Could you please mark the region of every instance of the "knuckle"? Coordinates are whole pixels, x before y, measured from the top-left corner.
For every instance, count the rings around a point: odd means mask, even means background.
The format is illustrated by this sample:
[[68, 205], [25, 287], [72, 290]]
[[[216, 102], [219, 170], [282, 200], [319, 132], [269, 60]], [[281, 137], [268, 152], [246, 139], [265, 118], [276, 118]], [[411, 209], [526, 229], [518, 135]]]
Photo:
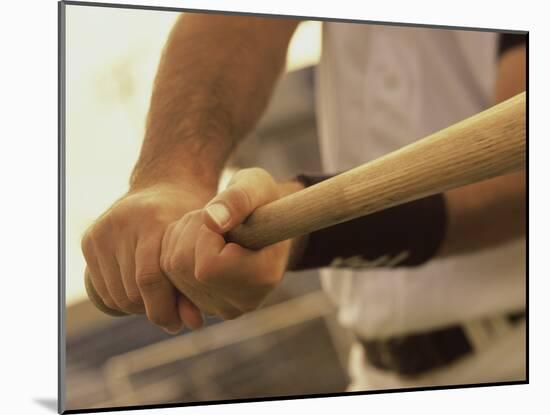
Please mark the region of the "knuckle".
[[172, 222], [167, 225], [164, 231], [163, 239], [162, 243], [164, 248], [165, 247], [168, 248], [168, 242], [174, 231], [177, 221], [173, 222]]
[[171, 275], [175, 274], [184, 273], [188, 272], [188, 262], [189, 262], [183, 252], [180, 251], [173, 254], [168, 261], [168, 268], [167, 273]]
[[130, 217], [129, 213], [126, 209], [120, 208], [114, 208], [105, 216], [105, 220], [103, 222], [106, 228], [107, 228], [112, 232], [122, 232], [127, 229], [130, 223]]
[[140, 293], [132, 291], [127, 293], [127, 297], [130, 302], [134, 305], [143, 305], [143, 300]]
[[250, 169], [252, 174], [257, 177], [263, 180], [265, 180], [272, 181], [272, 177], [265, 169], [257, 167], [255, 167]]
[[231, 199], [230, 203], [232, 204], [234, 209], [239, 212], [247, 213], [253, 209], [250, 197], [247, 190], [240, 184], [237, 184], [232, 187]]
[[242, 179], [243, 175], [246, 175], [247, 173], [251, 168], [242, 168], [244, 169], [237, 170], [232, 176], [229, 182], [229, 185], [233, 185], [236, 182]]
[[166, 274], [171, 274], [173, 271], [171, 265], [171, 255], [166, 254], [162, 253], [160, 259], [160, 267], [162, 271]]
[[90, 254], [92, 250], [92, 243], [90, 234], [88, 232], [82, 237], [81, 242], [81, 249], [84, 254]]
[[124, 311], [130, 311], [130, 312], [134, 309], [135, 305], [126, 297], [121, 295], [113, 298], [115, 303], [117, 304], [118, 308]]
[[126, 307], [130, 305], [131, 304], [127, 296], [125, 291], [121, 288], [120, 290], [118, 287], [114, 290], [112, 286], [109, 292], [110, 296], [115, 303], [121, 307]]
[[276, 183], [274, 179], [270, 173], [266, 170], [262, 168], [258, 167], [254, 167], [252, 168], [244, 169], [242, 174], [249, 177], [268, 185], [273, 185]]
[[137, 275], [136, 280], [137, 285], [141, 289], [149, 290], [157, 288], [163, 284], [164, 282], [163, 278], [161, 274], [157, 272], [145, 272]]
[[256, 174], [254, 175], [263, 174], [267, 172], [262, 168], [258, 167], [257, 167], [252, 167], [247, 170], [249, 170], [251, 174]]
[[167, 275], [173, 275], [177, 274], [180, 266], [180, 262], [176, 257], [176, 255], [169, 255], [164, 258], [161, 258], [161, 270]]
[[110, 217], [110, 214], [108, 214], [96, 222], [93, 226], [91, 232], [91, 236], [92, 244], [95, 240], [99, 245], [103, 245], [104, 242], [112, 240], [114, 227], [112, 226], [113, 222]]
[[202, 221], [202, 209], [198, 209], [200, 210], [195, 210], [187, 212], [182, 218], [182, 222], [191, 222], [191, 223], [200, 221], [201, 223]]
[[174, 225], [174, 229], [175, 231], [175, 226], [178, 225], [181, 227], [185, 226], [188, 221], [192, 218], [193, 214], [196, 211], [188, 211], [177, 221], [173, 223]]
[[244, 168], [238, 171], [237, 171], [233, 177], [235, 181], [237, 181], [247, 177], [261, 176], [264, 175], [270, 176], [268, 172], [262, 168], [260, 167], [247, 167], [249, 168]]
[[209, 263], [204, 262], [206, 263], [198, 264], [195, 270], [195, 277], [198, 281], [208, 283], [206, 282], [211, 282], [216, 279], [216, 276], [212, 268], [209, 264]]
[[147, 199], [139, 201], [139, 216], [144, 220], [152, 222], [161, 222], [161, 213], [158, 204], [151, 200]]
[[173, 276], [177, 275], [180, 271], [178, 260], [174, 260], [170, 258], [162, 269], [163, 269], [163, 271], [166, 275]]

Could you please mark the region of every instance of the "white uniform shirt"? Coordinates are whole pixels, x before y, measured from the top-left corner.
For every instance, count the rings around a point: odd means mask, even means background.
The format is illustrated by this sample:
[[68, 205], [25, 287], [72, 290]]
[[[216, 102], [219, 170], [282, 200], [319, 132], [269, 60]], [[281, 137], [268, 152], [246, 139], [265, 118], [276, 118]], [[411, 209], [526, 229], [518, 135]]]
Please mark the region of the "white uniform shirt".
[[[322, 159], [326, 172], [335, 173], [358, 165], [397, 149], [493, 105], [493, 89], [496, 71], [497, 37], [494, 33], [360, 24], [325, 23], [323, 31], [323, 53], [317, 79], [317, 108]], [[322, 269], [322, 282], [325, 289], [339, 306], [339, 320], [364, 338], [377, 338], [432, 329], [483, 316], [521, 309], [525, 306], [525, 238], [498, 248], [446, 259], [436, 259], [423, 266], [415, 268], [379, 268], [367, 270], [337, 269]]]

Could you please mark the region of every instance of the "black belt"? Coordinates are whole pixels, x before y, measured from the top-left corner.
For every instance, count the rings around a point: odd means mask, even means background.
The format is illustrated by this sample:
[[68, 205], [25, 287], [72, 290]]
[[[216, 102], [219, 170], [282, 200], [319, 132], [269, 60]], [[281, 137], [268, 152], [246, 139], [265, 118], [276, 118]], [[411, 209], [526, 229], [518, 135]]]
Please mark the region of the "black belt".
[[[370, 364], [377, 368], [394, 372], [402, 375], [413, 376], [447, 365], [466, 355], [472, 353], [474, 349], [467, 336], [463, 326], [459, 325], [420, 334], [395, 337], [383, 340], [360, 340], [364, 348], [366, 357]], [[506, 316], [511, 325], [516, 324], [525, 318], [525, 312], [510, 314]]]

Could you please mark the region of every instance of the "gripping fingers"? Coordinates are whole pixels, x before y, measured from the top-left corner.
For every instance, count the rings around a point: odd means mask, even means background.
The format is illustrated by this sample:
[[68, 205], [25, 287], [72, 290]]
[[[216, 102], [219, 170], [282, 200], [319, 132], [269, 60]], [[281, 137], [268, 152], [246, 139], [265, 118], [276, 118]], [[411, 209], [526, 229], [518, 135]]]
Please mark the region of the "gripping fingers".
[[136, 281], [135, 266], [135, 247], [130, 245], [125, 245], [121, 250], [121, 254], [117, 258], [122, 278], [122, 282], [127, 298], [132, 304], [132, 309], [134, 313], [144, 314], [145, 310], [142, 298]]
[[104, 278], [105, 285], [111, 297], [119, 310], [129, 314], [134, 314], [142, 311], [142, 307], [134, 303], [129, 299], [124, 286], [119, 266], [115, 258], [105, 255], [99, 256], [99, 263], [101, 272]]
[[256, 309], [275, 282], [264, 278], [268, 274], [263, 271], [261, 261], [263, 257], [263, 251], [259, 252], [247, 250], [234, 243], [225, 244], [222, 236], [203, 226], [200, 231], [197, 240], [195, 255], [195, 275], [197, 280], [213, 289], [222, 295], [226, 302], [239, 312], [236, 316]]
[[255, 209], [276, 199], [279, 197], [277, 185], [273, 178], [265, 170], [258, 168], [242, 169], [235, 174], [227, 189], [214, 198], [204, 209], [203, 218], [205, 224], [213, 231], [219, 233], [223, 233], [228, 231], [244, 221]]
[[85, 281], [89, 298], [95, 303], [101, 302], [101, 304], [95, 304], [103, 311], [102, 306], [116, 313], [117, 312], [121, 312], [109, 293], [102, 276], [97, 258], [95, 246], [91, 237], [88, 235], [82, 239], [82, 251], [86, 261], [87, 265], [85, 272]]
[[88, 268], [86, 268], [85, 275], [85, 286], [87, 294], [92, 303], [101, 311], [106, 314], [114, 317], [123, 316], [127, 315], [127, 314], [112, 307], [107, 306], [97, 291], [93, 284], [91, 275], [90, 274]]
[[170, 333], [176, 333], [182, 329], [182, 322], [180, 318], [177, 303], [177, 293], [173, 286], [160, 269], [160, 248], [162, 235], [159, 236], [145, 241], [144, 240], [138, 241], [136, 248], [135, 265], [137, 286], [143, 299], [147, 316], [151, 322], [162, 327]]
[[238, 317], [241, 313], [216, 292], [211, 290], [195, 278], [195, 247], [198, 231], [203, 226], [201, 210], [188, 212], [183, 218], [169, 226], [164, 236], [162, 249], [161, 266], [168, 278], [172, 281], [179, 291], [178, 304], [180, 317], [186, 325], [193, 329], [201, 327], [204, 319], [201, 311], [205, 313], [219, 316], [225, 319]]
[[178, 310], [180, 318], [186, 325], [192, 329], [196, 329], [200, 328], [204, 324], [204, 320], [200, 311], [185, 295], [179, 293], [178, 298]]

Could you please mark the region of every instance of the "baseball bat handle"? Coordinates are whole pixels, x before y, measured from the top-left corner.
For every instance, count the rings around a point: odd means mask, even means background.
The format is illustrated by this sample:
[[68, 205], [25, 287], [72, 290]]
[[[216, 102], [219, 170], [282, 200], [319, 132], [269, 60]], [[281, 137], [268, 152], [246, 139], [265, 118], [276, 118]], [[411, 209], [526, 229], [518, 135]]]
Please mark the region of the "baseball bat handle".
[[[525, 168], [526, 136], [526, 94], [523, 92], [484, 111], [389, 154], [263, 206], [254, 211], [245, 222], [228, 233], [225, 238], [250, 249], [259, 249], [277, 242], [302, 235], [343, 222], [401, 204], [458, 187], [520, 170]], [[96, 304], [98, 295], [88, 295]], [[88, 291], [94, 288], [87, 284]], [[104, 304], [100, 309], [106, 312]]]
[[279, 241], [302, 235], [365, 215], [434, 194], [522, 169], [525, 165], [526, 133], [526, 96], [523, 92], [497, 105], [387, 155], [258, 208], [244, 223], [227, 234], [228, 239], [248, 248], [258, 249]]

